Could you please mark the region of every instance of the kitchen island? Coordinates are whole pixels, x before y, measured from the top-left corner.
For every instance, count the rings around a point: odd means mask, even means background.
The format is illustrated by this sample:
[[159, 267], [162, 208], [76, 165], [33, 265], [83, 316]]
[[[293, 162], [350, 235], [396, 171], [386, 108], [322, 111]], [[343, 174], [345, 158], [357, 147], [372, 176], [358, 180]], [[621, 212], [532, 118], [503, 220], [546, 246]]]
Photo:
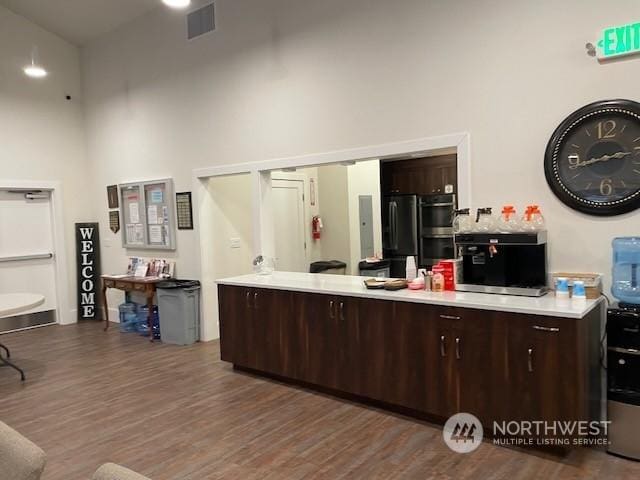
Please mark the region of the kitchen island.
[[235, 367], [278, 378], [439, 422], [458, 412], [474, 413], [487, 427], [494, 421], [523, 420], [591, 420], [600, 418], [600, 330], [603, 307], [603, 300], [588, 300], [578, 304], [549, 295], [538, 298], [517, 297], [476, 293], [366, 290], [361, 277], [275, 272], [270, 275], [247, 275], [218, 281], [222, 360], [233, 363]]

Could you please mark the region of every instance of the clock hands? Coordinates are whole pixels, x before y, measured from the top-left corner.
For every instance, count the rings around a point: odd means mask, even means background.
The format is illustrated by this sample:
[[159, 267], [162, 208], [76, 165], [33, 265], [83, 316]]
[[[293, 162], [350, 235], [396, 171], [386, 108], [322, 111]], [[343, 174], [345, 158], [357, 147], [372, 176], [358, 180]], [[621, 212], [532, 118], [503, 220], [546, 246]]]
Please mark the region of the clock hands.
[[620, 159], [633, 154], [630, 152], [618, 152], [611, 155], [604, 155], [598, 158], [592, 158], [592, 159], [580, 162], [580, 161], [569, 166], [570, 169], [576, 169], [583, 166], [587, 166], [593, 164], [601, 162], [605, 162], [614, 159]]

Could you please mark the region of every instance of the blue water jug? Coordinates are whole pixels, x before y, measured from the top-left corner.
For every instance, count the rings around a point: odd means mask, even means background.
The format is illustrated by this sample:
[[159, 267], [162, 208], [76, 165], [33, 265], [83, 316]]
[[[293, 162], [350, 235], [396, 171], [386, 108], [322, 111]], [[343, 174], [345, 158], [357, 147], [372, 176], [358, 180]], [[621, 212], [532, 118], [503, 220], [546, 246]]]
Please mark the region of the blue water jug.
[[119, 307], [120, 330], [122, 333], [133, 332], [136, 330], [137, 318], [137, 305], [134, 303], [122, 303]]
[[[137, 322], [137, 332], [143, 336], [149, 336], [148, 319], [148, 312], [149, 310], [147, 306], [142, 305], [138, 307]], [[155, 304], [152, 311], [152, 321], [153, 333], [154, 339], [160, 339], [160, 334], [159, 319], [158, 308]]]
[[612, 293], [620, 302], [632, 304], [640, 304], [640, 237], [618, 237], [613, 240], [613, 272]]

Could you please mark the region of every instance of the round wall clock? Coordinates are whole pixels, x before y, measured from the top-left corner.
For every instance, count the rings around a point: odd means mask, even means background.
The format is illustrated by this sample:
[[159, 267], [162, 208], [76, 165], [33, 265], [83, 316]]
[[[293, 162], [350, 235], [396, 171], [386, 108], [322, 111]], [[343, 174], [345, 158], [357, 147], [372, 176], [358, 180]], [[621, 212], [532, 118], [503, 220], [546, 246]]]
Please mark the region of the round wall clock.
[[565, 119], [555, 131], [548, 144], [545, 155], [545, 176], [550, 187], [556, 196], [569, 207], [588, 214], [610, 216], [629, 212], [640, 207], [640, 103], [627, 100], [610, 100], [592, 103], [578, 110]]

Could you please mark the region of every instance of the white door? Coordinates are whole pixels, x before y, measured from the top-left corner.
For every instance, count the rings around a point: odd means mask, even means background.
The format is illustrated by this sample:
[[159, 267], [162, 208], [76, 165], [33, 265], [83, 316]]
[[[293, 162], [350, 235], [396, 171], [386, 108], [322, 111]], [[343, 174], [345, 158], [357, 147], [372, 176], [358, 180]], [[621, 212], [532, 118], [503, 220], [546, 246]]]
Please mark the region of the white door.
[[300, 180], [274, 180], [272, 182], [272, 190], [274, 221], [276, 269], [280, 271], [307, 272], [309, 267], [306, 251], [305, 232], [304, 187], [304, 182]]
[[[44, 198], [28, 199], [23, 192], [0, 191], [0, 293], [34, 293], [44, 295], [45, 303], [25, 314], [35, 314], [51, 311], [51, 315], [41, 315], [35, 320], [33, 324], [49, 323], [48, 318], [55, 322], [56, 298], [56, 277], [52, 220], [52, 207], [50, 194], [45, 192], [40, 195]], [[11, 323], [6, 321], [0, 322], [0, 331], [10, 329]]]

